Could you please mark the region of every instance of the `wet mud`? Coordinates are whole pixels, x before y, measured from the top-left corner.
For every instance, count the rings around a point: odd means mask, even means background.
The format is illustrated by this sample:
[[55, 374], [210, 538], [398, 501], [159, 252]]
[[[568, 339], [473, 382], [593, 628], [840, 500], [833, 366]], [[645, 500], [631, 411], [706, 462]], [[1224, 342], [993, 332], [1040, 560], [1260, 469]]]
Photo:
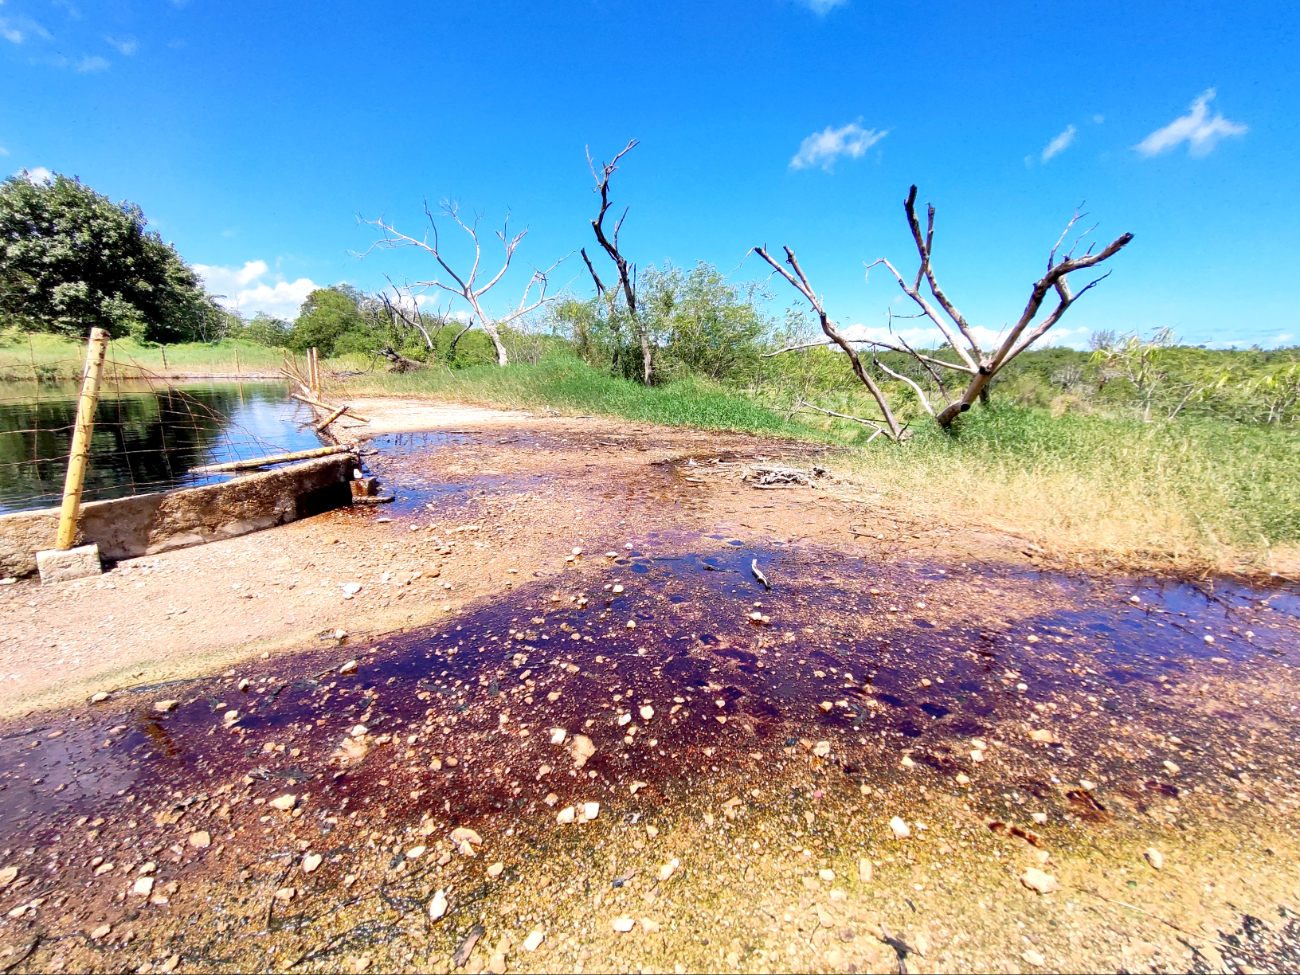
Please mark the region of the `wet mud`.
[[[30, 726], [9, 725], [0, 740], [1, 964], [16, 970], [555, 970], [1283, 970], [1295, 954], [1296, 676], [1300, 599], [1295, 592], [1212, 583], [1074, 577], [983, 563], [902, 559], [888, 563], [823, 545], [677, 528], [641, 531], [620, 524], [587, 541], [556, 576], [519, 573], [508, 589], [418, 630], [358, 645], [330, 633], [317, 649], [197, 680], [137, 691]], [[473, 510], [481, 495], [557, 489], [544, 472], [484, 471], [436, 483], [428, 474], [430, 442], [415, 436], [378, 444], [396, 519]], [[628, 486], [606, 485], [605, 504], [690, 497], [681, 472], [665, 464]], [[1022, 879], [1031, 868], [1051, 876], [1042, 891]]]

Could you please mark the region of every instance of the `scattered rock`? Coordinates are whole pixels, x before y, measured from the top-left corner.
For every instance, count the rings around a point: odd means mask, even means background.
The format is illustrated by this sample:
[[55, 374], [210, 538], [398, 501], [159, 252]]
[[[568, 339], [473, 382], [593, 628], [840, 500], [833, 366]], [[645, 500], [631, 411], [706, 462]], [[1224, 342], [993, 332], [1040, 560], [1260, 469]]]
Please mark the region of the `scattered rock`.
[[522, 946], [525, 951], [532, 952], [536, 950], [542, 943], [545, 937], [545, 933], [539, 929], [534, 929], [523, 941]]
[[1048, 820], [1047, 814], [1042, 812], [1036, 812], [1031, 814], [1031, 818], [1036, 824], [1041, 825], [1046, 824]]
[[285, 794], [270, 801], [268, 805], [277, 810], [284, 812], [288, 812], [294, 809], [297, 803], [297, 797], [291, 794]]
[[340, 584], [340, 588], [345, 594], [350, 596], [358, 594], [361, 591], [362, 587], [359, 583], [353, 582]]
[[318, 869], [322, 862], [322, 855], [315, 853], [311, 853], [304, 857], [302, 864], [302, 870], [304, 874], [309, 874]]
[[676, 857], [669, 862], [661, 866], [658, 871], [658, 881], [665, 882], [670, 879], [680, 866], [680, 862]]
[[820, 741], [815, 744], [813, 751], [814, 756], [821, 758], [827, 757], [830, 754], [831, 748], [829, 741]]
[[446, 914], [448, 907], [448, 903], [446, 892], [442, 889], [438, 889], [430, 901], [428, 907], [430, 918], [435, 921], [440, 919]]
[[338, 668], [338, 672], [342, 675], [346, 675], [356, 673], [359, 665], [357, 660], [353, 659], [344, 663]]
[[138, 896], [147, 896], [152, 893], [154, 885], [154, 878], [150, 876], [139, 877], [135, 882], [132, 889], [132, 893]]
[[600, 802], [586, 802], [583, 806], [583, 816], [588, 821], [594, 820], [599, 817], [600, 807]]
[[1158, 849], [1151, 847], [1144, 852], [1144, 856], [1154, 870], [1162, 870], [1164, 861], [1163, 854]]
[[91, 703], [94, 704], [101, 703], [109, 699], [109, 693], [102, 691], [100, 691], [93, 694], [90, 699]]
[[1018, 878], [1024, 886], [1041, 894], [1046, 894], [1062, 889], [1053, 875], [1048, 874], [1037, 868], [1029, 867]]
[[90, 937], [94, 940], [101, 940], [109, 935], [112, 930], [112, 925], [107, 923], [99, 926], [90, 932]]
[[1175, 763], [1168, 760], [1162, 762], [1163, 767], [1172, 775], [1177, 775], [1180, 771], [1180, 767]]
[[830, 701], [822, 701], [819, 705], [820, 709], [825, 713], [829, 713], [833, 710], [834, 704]]
[[830, 869], [819, 869], [818, 875], [822, 881], [829, 883], [833, 883], [836, 877], [834, 871]]
[[178, 700], [167, 699], [155, 702], [154, 706], [155, 710], [161, 713], [167, 713], [175, 710], [179, 704]]
[[652, 706], [648, 705], [644, 705], [638, 710], [643, 721], [649, 722], [654, 716], [654, 710]]
[[552, 745], [562, 745], [567, 737], [567, 731], [562, 728], [552, 728], [550, 735], [550, 740]]
[[1046, 965], [1046, 959], [1044, 955], [1034, 950], [1030, 949], [1024, 952], [1022, 957], [1027, 963], [1036, 967], [1042, 967]]
[[411, 859], [417, 859], [424, 855], [427, 848], [423, 845], [416, 845], [406, 850], [405, 853], [406, 858]]
[[957, 784], [964, 786], [970, 784], [971, 780], [968, 776], [960, 772], [954, 777]]
[[190, 845], [197, 849], [206, 849], [210, 847], [211, 843], [211, 837], [209, 831], [197, 831], [190, 834], [188, 840]]
[[859, 880], [864, 883], [868, 883], [872, 880], [873, 872], [873, 866], [871, 861], [864, 857], [859, 859], [858, 866]]
[[561, 810], [557, 815], [557, 823], [561, 825], [571, 824], [576, 820], [576, 811], [574, 806], [568, 806]]
[[0, 870], [0, 890], [8, 887], [17, 877], [19, 872], [17, 867], [10, 866]]
[[659, 933], [661, 929], [660, 923], [652, 919], [646, 918], [642, 918], [640, 924], [644, 933], [649, 934]]
[[491, 879], [496, 879], [502, 874], [505, 868], [505, 864], [499, 861], [489, 866], [486, 871], [487, 876]]
[[890, 819], [889, 825], [892, 832], [895, 837], [900, 839], [910, 837], [911, 830], [905, 821], [896, 816]]
[[596, 748], [588, 737], [584, 735], [574, 735], [569, 744], [568, 749], [574, 760], [575, 768], [580, 769], [585, 765], [588, 759], [596, 753]]
[[296, 895], [296, 888], [292, 887], [286, 887], [276, 890], [274, 895], [275, 899], [286, 903], [292, 901]]
[[626, 933], [631, 931], [636, 923], [631, 917], [625, 915], [613, 919], [612, 924], [614, 931], [621, 933]]
[[1053, 744], [1059, 743], [1059, 739], [1052, 731], [1045, 729], [1039, 729], [1030, 731], [1030, 738], [1037, 742]]

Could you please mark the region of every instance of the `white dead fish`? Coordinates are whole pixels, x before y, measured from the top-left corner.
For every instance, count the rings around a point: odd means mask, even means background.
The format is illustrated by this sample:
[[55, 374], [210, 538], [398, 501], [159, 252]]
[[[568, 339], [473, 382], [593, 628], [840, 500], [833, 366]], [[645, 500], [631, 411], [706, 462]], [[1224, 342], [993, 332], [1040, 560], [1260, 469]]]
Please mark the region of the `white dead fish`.
[[770, 591], [771, 587], [770, 582], [759, 568], [756, 559], [753, 559], [751, 563], [751, 570], [754, 576], [760, 583], [764, 585], [766, 591]]

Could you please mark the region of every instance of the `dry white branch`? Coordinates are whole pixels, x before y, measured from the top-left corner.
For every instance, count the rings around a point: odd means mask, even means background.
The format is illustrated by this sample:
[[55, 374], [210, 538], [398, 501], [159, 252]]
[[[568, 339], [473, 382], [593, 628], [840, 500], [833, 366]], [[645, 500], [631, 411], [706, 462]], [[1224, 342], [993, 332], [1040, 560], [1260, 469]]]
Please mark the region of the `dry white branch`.
[[[476, 320], [492, 340], [500, 367], [508, 364], [508, 355], [500, 337], [499, 328], [523, 316], [554, 299], [546, 296], [549, 274], [566, 258], [562, 258], [544, 270], [534, 269], [516, 310], [496, 319], [483, 308], [483, 299], [502, 279], [508, 271], [516, 250], [528, 233], [526, 229], [510, 237], [508, 214], [501, 230], [494, 232], [504, 247], [504, 259], [497, 273], [484, 283], [478, 283], [483, 254], [477, 228], [481, 218], [476, 216], [470, 225], [460, 218], [458, 205], [444, 200], [440, 208], [473, 240], [474, 260], [467, 274], [462, 275], [454, 270], [442, 253], [438, 224], [426, 201], [424, 211], [429, 223], [429, 232], [420, 239], [402, 233], [382, 218], [369, 223], [380, 228], [384, 235], [379, 244], [393, 247], [412, 246], [430, 253], [445, 274], [414, 283], [413, 287], [439, 289], [461, 298], [470, 306], [471, 314], [467, 325], [456, 337], [452, 344], [452, 349]], [[533, 298], [534, 288], [538, 295]]]

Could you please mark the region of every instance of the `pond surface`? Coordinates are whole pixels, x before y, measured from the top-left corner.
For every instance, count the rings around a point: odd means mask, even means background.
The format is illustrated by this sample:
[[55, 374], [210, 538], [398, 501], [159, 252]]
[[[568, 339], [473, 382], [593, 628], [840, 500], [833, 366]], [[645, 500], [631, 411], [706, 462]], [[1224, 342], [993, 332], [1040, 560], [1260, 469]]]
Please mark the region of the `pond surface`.
[[[223, 481], [228, 475], [195, 473], [199, 466], [322, 446], [313, 429], [310, 409], [288, 398], [282, 383], [209, 383], [168, 386], [120, 381], [100, 396], [83, 499], [89, 501]], [[0, 512], [55, 506], [61, 497], [80, 389], [76, 383], [0, 383]]]

